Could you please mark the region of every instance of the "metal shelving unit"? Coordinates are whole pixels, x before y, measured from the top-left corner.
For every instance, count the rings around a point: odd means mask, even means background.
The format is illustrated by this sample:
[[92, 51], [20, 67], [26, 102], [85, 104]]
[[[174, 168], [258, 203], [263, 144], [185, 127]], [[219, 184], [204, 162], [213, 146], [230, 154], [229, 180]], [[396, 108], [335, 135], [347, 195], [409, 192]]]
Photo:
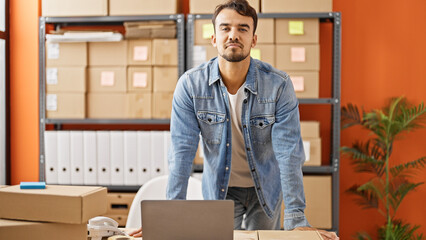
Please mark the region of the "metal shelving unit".
[[[148, 21], [152, 20], [159, 21], [163, 21], [172, 20], [176, 22], [177, 29], [178, 49], [178, 72], [179, 76], [183, 74], [185, 70], [185, 54], [184, 49], [185, 45], [184, 36], [185, 27], [183, 14], [176, 14], [172, 15], [155, 15], [133, 16], [115, 16], [93, 17], [41, 17], [39, 20], [39, 122], [39, 149], [40, 153], [39, 158], [39, 181], [45, 181], [45, 151], [44, 134], [47, 124], [55, 125], [55, 129], [60, 129], [62, 124], [93, 125], [125, 125], [129, 124], [154, 125], [169, 125], [170, 119], [47, 119], [45, 114], [46, 110], [46, 79], [45, 75], [46, 59], [45, 43], [46, 35], [46, 24], [52, 24], [55, 29], [66, 26], [109, 25], [118, 25], [124, 22], [135, 21]], [[105, 186], [111, 191], [127, 191], [136, 192], [140, 186]]]
[[[315, 104], [330, 105], [332, 108], [332, 131], [331, 135], [332, 141], [330, 155], [330, 165], [324, 166], [304, 166], [302, 169], [304, 174], [315, 175], [332, 175], [332, 229], [329, 230], [339, 232], [339, 171], [340, 157], [339, 153], [340, 141], [340, 126], [341, 78], [341, 12], [328, 12], [326, 13], [259, 13], [257, 18], [318, 18], [322, 22], [329, 22], [333, 23], [333, 30], [332, 77], [332, 98], [304, 99], [299, 99], [299, 104]], [[186, 49], [186, 65], [189, 70], [193, 65], [194, 28], [195, 20], [200, 19], [211, 19], [213, 15], [209, 14], [198, 15], [200, 14], [191, 14], [187, 16]], [[198, 172], [202, 172], [202, 165], [194, 166], [194, 171]]]

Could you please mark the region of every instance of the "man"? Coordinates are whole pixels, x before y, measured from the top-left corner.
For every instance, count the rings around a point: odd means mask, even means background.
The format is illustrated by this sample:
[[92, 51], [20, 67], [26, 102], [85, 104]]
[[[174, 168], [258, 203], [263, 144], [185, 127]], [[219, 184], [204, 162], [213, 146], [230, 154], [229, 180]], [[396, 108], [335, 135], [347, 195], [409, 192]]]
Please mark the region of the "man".
[[[284, 226], [285, 230], [315, 230], [309, 226], [304, 214], [305, 202], [301, 169], [305, 159], [300, 130], [298, 103], [290, 78], [287, 74], [275, 69], [266, 63], [250, 58], [250, 49], [256, 46], [257, 38], [255, 32], [257, 24], [257, 14], [246, 0], [232, 0], [217, 6], [212, 19], [215, 31], [211, 41], [218, 51], [218, 57], [187, 72], [179, 79], [174, 95], [170, 129], [171, 129], [172, 142], [169, 154], [169, 181], [166, 194], [168, 199], [185, 199], [192, 164], [198, 145], [200, 131], [202, 137], [205, 156], [203, 174], [203, 195], [205, 200], [232, 199], [235, 204], [234, 229], [241, 229], [243, 219], [247, 230], [279, 229], [281, 205], [283, 199], [285, 204]], [[320, 231], [325, 239], [338, 239], [334, 233]]]

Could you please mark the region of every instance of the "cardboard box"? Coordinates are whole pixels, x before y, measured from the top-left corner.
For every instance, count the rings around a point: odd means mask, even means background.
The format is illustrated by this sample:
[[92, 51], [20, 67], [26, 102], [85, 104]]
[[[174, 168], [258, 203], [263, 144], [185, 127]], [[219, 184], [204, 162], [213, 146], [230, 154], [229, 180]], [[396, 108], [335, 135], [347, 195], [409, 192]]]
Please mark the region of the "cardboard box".
[[47, 185], [45, 189], [29, 189], [21, 190], [19, 185], [0, 189], [0, 218], [15, 219], [35, 221], [40, 221], [75, 224], [85, 224], [91, 218], [105, 213], [107, 209], [107, 189], [103, 187], [73, 186]]
[[256, 231], [250, 231], [234, 230], [234, 240], [258, 240], [258, 232]]
[[177, 29], [176, 28], [176, 22], [172, 20], [164, 20], [162, 21], [152, 21], [130, 22], [124, 22], [125, 32], [125, 39], [150, 38], [176, 38]]
[[127, 215], [128, 213], [134, 198], [136, 194], [134, 193], [108, 193], [107, 196], [107, 202], [108, 206], [107, 210], [107, 214], [112, 215], [116, 214], [120, 215]]
[[257, 27], [256, 31], [257, 39], [257, 44], [273, 44], [275, 40], [275, 23], [273, 18], [259, 18]]
[[128, 93], [126, 96], [126, 113], [125, 117], [127, 118], [131, 118], [148, 119], [152, 118], [152, 94], [150, 93]]
[[194, 21], [194, 45], [202, 45], [211, 44], [211, 36], [214, 35], [214, 27], [211, 19], [197, 19], [195, 20]]
[[58, 240], [56, 239], [66, 240], [87, 239], [87, 224], [71, 224], [55, 223], [37, 222], [23, 221], [0, 219], [0, 233], [1, 239], [7, 240], [12, 239], [20, 239], [43, 240]]
[[319, 98], [319, 72], [317, 71], [298, 71], [294, 72], [287, 72], [289, 75], [293, 83], [293, 85], [296, 95], [297, 98]]
[[42, 0], [42, 16], [55, 17], [85, 16], [108, 16], [108, 4], [107, 0], [92, 0], [88, 1], [82, 0]]
[[306, 12], [331, 12], [333, 4], [332, 5], [332, 0], [261, 0], [261, 9], [262, 13], [285, 13]]
[[87, 109], [88, 107], [87, 114], [88, 118], [110, 118], [114, 119], [121, 118], [126, 118], [126, 113], [125, 109], [126, 103], [126, 93], [87, 93]]
[[302, 19], [275, 19], [275, 43], [281, 43], [285, 44], [292, 43], [319, 43], [319, 19], [310, 18], [306, 19], [300, 18]]
[[174, 92], [177, 83], [178, 77], [178, 71], [177, 67], [154, 67], [153, 70], [153, 92]]
[[279, 70], [286, 71], [319, 71], [320, 65], [320, 51], [319, 44], [308, 44], [304, 45], [300, 44], [276, 44], [276, 66]]
[[63, 66], [86, 66], [88, 62], [87, 43], [83, 42], [75, 42], [77, 43], [65, 42], [58, 43], [46, 42], [46, 67]]
[[253, 48], [251, 50], [251, 57], [255, 59], [258, 59], [262, 61], [271, 64], [274, 68], [275, 66], [275, 45], [271, 44], [258, 44]]
[[[190, 7], [189, 12], [192, 14], [213, 14], [217, 5], [221, 4], [225, 1], [223, 0], [190, 0], [189, 3], [190, 4], [189, 9]], [[248, 0], [249, 4], [257, 11], [255, 12], [259, 12], [259, 6], [260, 8], [259, 0]]]
[[153, 81], [152, 78], [152, 67], [130, 67], [126, 70], [128, 71], [127, 76], [127, 88], [128, 92], [139, 93], [148, 93], [152, 92]]
[[46, 70], [46, 93], [53, 92], [67, 92], [86, 93], [86, 67], [47, 67]]
[[289, 231], [269, 230], [259, 230], [258, 233], [258, 239], [261, 240], [266, 240], [287, 239], [303, 239], [308, 240], [306, 239], [313, 240], [321, 240], [323, 239], [320, 234], [316, 231]]
[[89, 56], [89, 66], [127, 66], [127, 41], [126, 41], [112, 42], [89, 42], [88, 48]]
[[125, 227], [127, 221], [128, 215], [129, 214], [106, 214], [105, 217], [108, 217], [113, 219], [118, 223], [119, 227]]
[[213, 58], [218, 56], [218, 54], [217, 49], [210, 44], [204, 44], [202, 45], [194, 45], [193, 50], [193, 63], [191, 67], [195, 67], [203, 63], [208, 61]]
[[153, 47], [153, 65], [170, 66], [177, 66], [178, 64], [178, 43], [177, 39], [155, 39], [152, 41]]
[[309, 138], [320, 138], [320, 123], [317, 121], [301, 121], [300, 123], [301, 131], [301, 135], [302, 139]]
[[127, 60], [129, 65], [151, 65], [152, 63], [152, 41], [150, 40], [143, 40], [137, 39], [139, 40], [129, 40], [128, 43], [128, 58]]
[[172, 105], [173, 97], [173, 93], [162, 93], [158, 92], [153, 94], [152, 111], [152, 117], [155, 119], [167, 119], [171, 117]]
[[303, 142], [305, 153], [305, 155], [306, 159], [304, 165], [307, 166], [321, 166], [321, 139], [319, 138], [305, 138], [304, 137]]
[[80, 119], [85, 118], [86, 114], [86, 110], [85, 93], [51, 93], [46, 94], [46, 118], [67, 118]]
[[173, 14], [180, 13], [182, 4], [180, 0], [155, 0], [157, 1], [147, 0], [143, 1], [139, 0], [109, 0], [109, 15], [112, 16], [137, 15], [148, 15], [169, 14]]
[[121, 92], [125, 93], [127, 90], [127, 71], [126, 67], [113, 66], [115, 67], [88, 67], [88, 92], [92, 93], [113, 92], [117, 92], [115, 93]]

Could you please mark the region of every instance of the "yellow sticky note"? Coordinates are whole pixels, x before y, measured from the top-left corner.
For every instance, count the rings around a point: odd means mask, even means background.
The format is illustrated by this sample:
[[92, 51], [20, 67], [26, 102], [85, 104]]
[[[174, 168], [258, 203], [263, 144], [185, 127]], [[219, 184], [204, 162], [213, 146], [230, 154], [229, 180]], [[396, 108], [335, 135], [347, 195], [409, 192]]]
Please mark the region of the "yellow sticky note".
[[302, 21], [289, 21], [289, 34], [292, 35], [303, 35], [304, 33], [304, 22]]
[[209, 23], [210, 24], [203, 24], [202, 29], [203, 40], [204, 39], [210, 39], [213, 34], [214, 36], [214, 29], [213, 24]]
[[259, 49], [251, 49], [251, 50], [250, 54], [252, 58], [256, 59], [261, 60], [261, 50]]

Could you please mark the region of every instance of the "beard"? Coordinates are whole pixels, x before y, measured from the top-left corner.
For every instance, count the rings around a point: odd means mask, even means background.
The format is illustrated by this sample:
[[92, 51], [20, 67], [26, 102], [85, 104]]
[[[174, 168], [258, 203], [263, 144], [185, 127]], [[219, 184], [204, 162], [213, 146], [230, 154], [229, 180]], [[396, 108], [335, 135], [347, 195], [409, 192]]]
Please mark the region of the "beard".
[[[238, 62], [242, 61], [247, 58], [250, 54], [251, 53], [246, 54], [245, 55], [243, 51], [238, 52], [237, 49], [230, 49], [230, 50], [227, 54], [226, 52], [226, 48], [225, 50], [220, 56], [229, 62]], [[241, 44], [241, 49], [242, 51], [243, 47]], [[234, 43], [236, 42], [231, 42]]]

